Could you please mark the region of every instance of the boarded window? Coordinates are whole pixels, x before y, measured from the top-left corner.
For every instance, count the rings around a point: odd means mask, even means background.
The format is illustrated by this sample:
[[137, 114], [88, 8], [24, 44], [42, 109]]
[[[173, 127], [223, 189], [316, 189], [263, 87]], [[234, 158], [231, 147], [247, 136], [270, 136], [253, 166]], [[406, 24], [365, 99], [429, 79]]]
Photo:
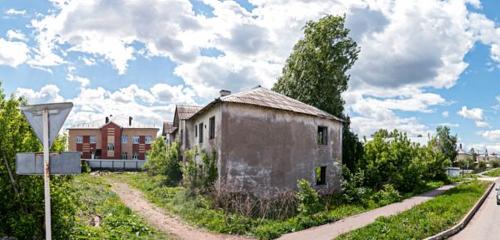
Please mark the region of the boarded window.
[[318, 126], [318, 134], [317, 136], [318, 144], [323, 145], [327, 145], [328, 141], [328, 128], [323, 126]]
[[326, 166], [320, 166], [322, 167], [317, 167], [315, 170], [316, 185], [325, 185], [326, 183]]
[[209, 119], [209, 139], [214, 139], [215, 135], [215, 116]]
[[200, 123], [199, 126], [199, 134], [198, 132], [199, 139], [199, 143], [203, 143], [203, 123]]

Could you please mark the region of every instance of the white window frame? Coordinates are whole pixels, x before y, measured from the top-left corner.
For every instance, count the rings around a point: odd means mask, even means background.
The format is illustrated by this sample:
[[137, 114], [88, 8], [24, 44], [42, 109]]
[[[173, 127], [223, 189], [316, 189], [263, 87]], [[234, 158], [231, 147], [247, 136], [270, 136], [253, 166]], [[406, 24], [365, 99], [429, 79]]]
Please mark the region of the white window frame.
[[145, 136], [145, 144], [151, 144], [153, 140], [152, 141], [152, 136], [148, 135], [149, 136]]
[[127, 144], [128, 142], [128, 135], [122, 135], [121, 138], [121, 143], [123, 144]]
[[139, 155], [138, 152], [133, 152], [132, 157], [133, 160], [138, 160]]
[[139, 144], [140, 140], [140, 136], [133, 136], [132, 139], [132, 143], [135, 144]]
[[89, 136], [89, 143], [92, 144], [96, 144], [96, 136]]
[[76, 143], [78, 144], [82, 144], [83, 142], [83, 136], [76, 136]]

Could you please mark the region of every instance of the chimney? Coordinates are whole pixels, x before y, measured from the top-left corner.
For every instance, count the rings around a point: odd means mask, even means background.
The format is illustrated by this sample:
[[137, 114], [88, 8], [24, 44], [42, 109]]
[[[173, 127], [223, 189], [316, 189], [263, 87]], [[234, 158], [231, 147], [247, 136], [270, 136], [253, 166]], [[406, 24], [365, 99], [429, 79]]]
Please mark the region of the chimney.
[[130, 115], [129, 117], [129, 128], [132, 124], [132, 121], [133, 119]]
[[107, 115], [105, 118], [105, 122], [106, 124], [109, 123], [109, 117]]
[[225, 89], [221, 90], [220, 91], [220, 97], [222, 97], [227, 96], [231, 94], [231, 91], [227, 90], [223, 90]]

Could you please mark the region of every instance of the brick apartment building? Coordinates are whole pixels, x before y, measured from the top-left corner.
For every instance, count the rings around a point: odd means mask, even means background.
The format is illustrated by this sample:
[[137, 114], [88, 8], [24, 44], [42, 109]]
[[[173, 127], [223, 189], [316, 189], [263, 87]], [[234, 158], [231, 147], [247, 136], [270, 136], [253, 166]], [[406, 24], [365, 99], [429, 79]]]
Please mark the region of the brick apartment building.
[[159, 129], [152, 127], [140, 127], [132, 124], [133, 118], [129, 116], [128, 123], [119, 125], [116, 120], [111, 120], [107, 116], [104, 125], [96, 127], [88, 127], [90, 126], [80, 127], [68, 128], [68, 139], [69, 151], [76, 151], [81, 152], [83, 159], [132, 159], [145, 160], [146, 153], [151, 147], [152, 143], [156, 137]]

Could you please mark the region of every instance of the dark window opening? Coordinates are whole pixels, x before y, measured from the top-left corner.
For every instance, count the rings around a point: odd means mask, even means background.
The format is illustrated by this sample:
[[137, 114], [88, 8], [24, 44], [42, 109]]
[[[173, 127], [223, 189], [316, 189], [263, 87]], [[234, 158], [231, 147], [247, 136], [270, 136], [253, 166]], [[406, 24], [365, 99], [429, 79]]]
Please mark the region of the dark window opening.
[[198, 128], [195, 124], [194, 128], [195, 132], [195, 137], [197, 137]]
[[214, 139], [215, 135], [215, 117], [211, 117], [209, 120], [209, 139]]
[[318, 126], [318, 144], [323, 145], [327, 145], [328, 139], [328, 128], [323, 126]]
[[203, 143], [203, 123], [200, 123], [199, 126], [199, 134], [198, 132], [199, 139], [199, 143]]
[[326, 166], [320, 166], [322, 167], [317, 167], [315, 170], [316, 185], [325, 185], [326, 183]]

